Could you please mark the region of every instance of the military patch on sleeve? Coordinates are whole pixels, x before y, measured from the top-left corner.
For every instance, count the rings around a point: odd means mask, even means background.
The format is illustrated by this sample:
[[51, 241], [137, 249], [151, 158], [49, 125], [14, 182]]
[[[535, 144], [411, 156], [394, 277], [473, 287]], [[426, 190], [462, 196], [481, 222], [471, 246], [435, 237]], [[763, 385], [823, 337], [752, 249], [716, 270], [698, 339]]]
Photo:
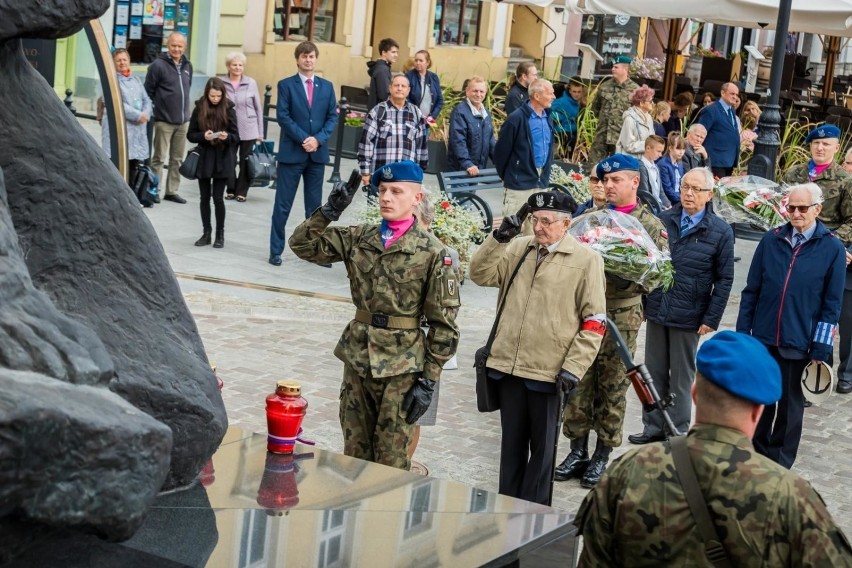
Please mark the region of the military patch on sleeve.
[[660, 233], [661, 237], [667, 239], [668, 239], [668, 235], [666, 230], [664, 229], [662, 229]]
[[447, 294], [450, 296], [455, 296], [456, 292], [457, 284], [455, 278], [449, 278], [446, 280]]
[[444, 256], [443, 259], [443, 265], [446, 266], [452, 266], [453, 262], [452, 263], [452, 258], [449, 256]]

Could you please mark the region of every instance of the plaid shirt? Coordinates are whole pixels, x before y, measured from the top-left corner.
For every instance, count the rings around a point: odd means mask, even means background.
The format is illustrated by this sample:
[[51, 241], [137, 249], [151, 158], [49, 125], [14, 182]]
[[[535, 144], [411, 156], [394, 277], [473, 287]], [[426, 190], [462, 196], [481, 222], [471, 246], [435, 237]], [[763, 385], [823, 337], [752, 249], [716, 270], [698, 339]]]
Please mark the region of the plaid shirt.
[[425, 171], [428, 162], [427, 135], [421, 111], [413, 104], [406, 102], [401, 110], [388, 101], [377, 104], [365, 118], [363, 133], [358, 146], [357, 158], [361, 175], [368, 175], [385, 164], [405, 160], [411, 160], [420, 165]]

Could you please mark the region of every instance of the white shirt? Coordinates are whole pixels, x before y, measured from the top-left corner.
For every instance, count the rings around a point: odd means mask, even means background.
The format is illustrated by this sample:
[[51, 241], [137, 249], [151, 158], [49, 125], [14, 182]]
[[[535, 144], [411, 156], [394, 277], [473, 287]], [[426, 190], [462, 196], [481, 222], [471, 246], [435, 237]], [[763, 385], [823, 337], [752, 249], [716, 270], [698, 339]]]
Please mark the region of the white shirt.
[[641, 159], [645, 166], [648, 172], [649, 180], [653, 193], [658, 199], [660, 196], [662, 191], [659, 171], [655, 163], [649, 160], [643, 155]]

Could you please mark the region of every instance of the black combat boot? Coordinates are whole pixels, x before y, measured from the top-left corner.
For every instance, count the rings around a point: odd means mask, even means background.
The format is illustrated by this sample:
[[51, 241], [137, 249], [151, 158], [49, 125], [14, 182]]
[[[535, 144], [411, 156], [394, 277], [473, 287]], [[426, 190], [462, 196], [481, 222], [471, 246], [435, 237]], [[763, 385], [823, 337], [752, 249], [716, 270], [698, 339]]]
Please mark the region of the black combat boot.
[[599, 439], [596, 444], [596, 447], [590, 463], [583, 476], [580, 483], [581, 487], [590, 489], [594, 487], [599, 480], [606, 468], [612, 448], [605, 446]]
[[588, 451], [588, 435], [584, 436], [570, 441], [571, 451], [562, 463], [556, 467], [554, 478], [557, 481], [564, 481], [576, 477], [582, 476], [590, 462]]
[[224, 248], [224, 229], [220, 228], [217, 228], [216, 233], [215, 239], [213, 244], [213, 248]]
[[211, 244], [211, 229], [204, 229], [202, 236], [195, 242], [195, 246], [205, 246]]

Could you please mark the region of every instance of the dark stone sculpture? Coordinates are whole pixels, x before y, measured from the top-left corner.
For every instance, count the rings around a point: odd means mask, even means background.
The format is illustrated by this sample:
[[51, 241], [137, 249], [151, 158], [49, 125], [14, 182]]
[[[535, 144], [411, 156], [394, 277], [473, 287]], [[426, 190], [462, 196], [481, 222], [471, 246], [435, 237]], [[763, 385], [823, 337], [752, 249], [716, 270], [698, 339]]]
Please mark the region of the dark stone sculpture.
[[159, 490], [189, 486], [220, 443], [227, 426], [224, 405], [195, 326], [158, 239], [124, 180], [47, 84], [24, 59], [18, 37], [59, 38], [75, 32], [107, 9], [110, 0], [0, 0], [0, 123], [4, 126], [0, 149], [0, 528], [19, 518], [85, 530], [112, 539], [126, 539], [138, 528], [145, 510]]

